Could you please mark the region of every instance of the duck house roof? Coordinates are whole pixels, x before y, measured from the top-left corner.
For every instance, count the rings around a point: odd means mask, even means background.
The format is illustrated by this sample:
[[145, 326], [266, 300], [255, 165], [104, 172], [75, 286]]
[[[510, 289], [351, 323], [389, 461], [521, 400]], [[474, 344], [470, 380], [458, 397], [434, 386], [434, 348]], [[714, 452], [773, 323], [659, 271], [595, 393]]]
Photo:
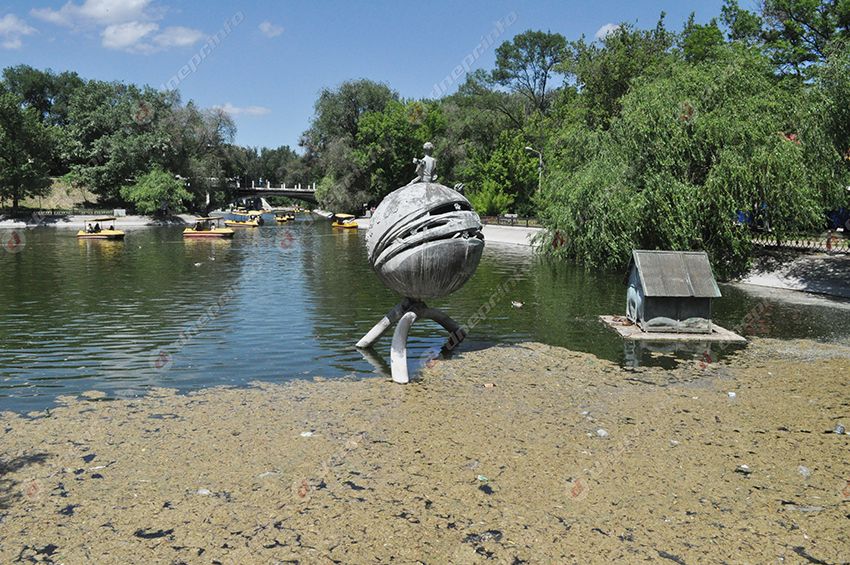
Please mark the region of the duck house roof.
[[644, 295], [648, 297], [676, 297], [719, 298], [721, 294], [713, 274], [707, 254], [703, 252], [694, 252], [651, 250], [633, 250], [632, 265], [637, 269]]

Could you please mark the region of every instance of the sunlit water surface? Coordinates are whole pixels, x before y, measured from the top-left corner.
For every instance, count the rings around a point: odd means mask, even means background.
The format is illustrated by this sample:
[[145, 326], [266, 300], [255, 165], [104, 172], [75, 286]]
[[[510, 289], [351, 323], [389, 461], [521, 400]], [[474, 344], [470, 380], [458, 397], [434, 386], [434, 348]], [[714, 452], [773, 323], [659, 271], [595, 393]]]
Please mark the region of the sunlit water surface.
[[[367, 264], [363, 230], [333, 230], [328, 223], [304, 215], [294, 222], [240, 231], [232, 241], [183, 241], [180, 228], [141, 228], [128, 231], [124, 242], [76, 241], [73, 230], [42, 228], [24, 230], [21, 247], [0, 252], [0, 410], [27, 411], [51, 406], [57, 396], [99, 389], [111, 397], [137, 396], [155, 385], [189, 390], [218, 385], [242, 385], [255, 380], [279, 381], [316, 376], [332, 378], [386, 374], [390, 334], [380, 340], [370, 360], [352, 346], [399, 298], [378, 282]], [[465, 287], [450, 297], [431, 302], [473, 329], [459, 351], [488, 347], [494, 344], [537, 341], [592, 353], [606, 359], [631, 365], [659, 361], [650, 352], [629, 346], [597, 321], [600, 314], [621, 314], [625, 307], [624, 275], [588, 271], [535, 258], [525, 247], [488, 244], [478, 271]], [[822, 300], [797, 305], [765, 291], [757, 294], [723, 284], [723, 298], [716, 302], [715, 321], [748, 335], [813, 338], [826, 341], [847, 341], [847, 303]], [[410, 371], [415, 371], [444, 343], [446, 335], [430, 321], [415, 324], [409, 344]], [[706, 357], [704, 345], [679, 350], [676, 355]], [[713, 346], [711, 359], [732, 349]]]

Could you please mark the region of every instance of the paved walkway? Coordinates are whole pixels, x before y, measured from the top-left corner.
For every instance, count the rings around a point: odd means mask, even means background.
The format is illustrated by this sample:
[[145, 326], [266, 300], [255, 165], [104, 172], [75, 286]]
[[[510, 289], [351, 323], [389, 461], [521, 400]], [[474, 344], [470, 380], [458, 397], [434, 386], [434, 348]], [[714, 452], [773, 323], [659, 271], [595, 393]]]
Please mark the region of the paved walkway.
[[532, 246], [531, 238], [544, 230], [539, 228], [491, 225], [487, 224], [482, 228], [486, 243], [500, 243]]
[[755, 260], [754, 268], [740, 282], [746, 284], [823, 294], [845, 298], [850, 298], [850, 255], [832, 255], [824, 253], [816, 253], [803, 255], [793, 252], [771, 250], [762, 252]]

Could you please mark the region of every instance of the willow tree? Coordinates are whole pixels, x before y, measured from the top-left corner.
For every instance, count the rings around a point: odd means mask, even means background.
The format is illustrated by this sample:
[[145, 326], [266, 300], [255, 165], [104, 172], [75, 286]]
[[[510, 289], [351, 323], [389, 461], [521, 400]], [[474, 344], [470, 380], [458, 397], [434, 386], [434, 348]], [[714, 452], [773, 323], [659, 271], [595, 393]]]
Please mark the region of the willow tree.
[[621, 113], [602, 136], [587, 134], [595, 149], [585, 162], [567, 169], [556, 167], [545, 192], [545, 222], [566, 241], [557, 251], [593, 265], [623, 266], [633, 248], [706, 249], [721, 272], [729, 274], [742, 270], [749, 259], [751, 229], [735, 221], [741, 216], [760, 219], [779, 239], [822, 226], [826, 194], [841, 191], [841, 179], [830, 174], [838, 158], [811, 157], [823, 154], [825, 137], [804, 129], [810, 117], [806, 112], [809, 96], [798, 81], [778, 79], [771, 64], [758, 50], [731, 45], [714, 58], [697, 64], [678, 63], [661, 77], [637, 82], [621, 101]]

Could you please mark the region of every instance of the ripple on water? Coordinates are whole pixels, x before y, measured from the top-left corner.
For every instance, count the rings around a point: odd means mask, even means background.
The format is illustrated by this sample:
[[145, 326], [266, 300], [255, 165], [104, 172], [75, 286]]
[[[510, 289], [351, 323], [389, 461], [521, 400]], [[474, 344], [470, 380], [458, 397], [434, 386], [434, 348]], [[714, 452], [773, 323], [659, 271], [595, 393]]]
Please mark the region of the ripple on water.
[[[31, 410], [49, 406], [57, 395], [99, 389], [114, 397], [142, 394], [148, 387], [171, 386], [186, 390], [221, 384], [242, 384], [259, 379], [278, 381], [315, 375], [329, 377], [372, 375], [387, 370], [391, 332], [378, 342], [372, 359], [367, 359], [352, 345], [400, 299], [380, 284], [367, 265], [362, 232], [334, 233], [326, 222], [299, 221], [290, 225], [242, 232], [227, 242], [183, 242], [179, 227], [131, 230], [123, 244], [111, 245], [75, 241], [72, 231], [57, 229], [29, 230], [27, 251], [14, 256], [0, 252], [0, 410]], [[621, 312], [624, 300], [622, 274], [593, 273], [571, 267], [549, 265], [534, 258], [527, 248], [489, 244], [476, 275], [457, 294], [431, 303], [473, 329], [460, 351], [506, 342], [537, 341], [585, 351], [619, 362], [628, 356], [620, 340], [597, 322], [597, 315]], [[724, 286], [724, 299], [717, 304], [717, 321], [733, 327], [765, 299], [772, 307], [759, 309], [764, 322], [751, 331], [760, 335], [846, 338], [848, 333], [841, 311], [817, 304], [786, 304]], [[407, 354], [413, 371], [445, 343], [445, 333], [429, 321], [414, 325]], [[512, 308], [511, 301], [523, 302], [522, 308]]]

